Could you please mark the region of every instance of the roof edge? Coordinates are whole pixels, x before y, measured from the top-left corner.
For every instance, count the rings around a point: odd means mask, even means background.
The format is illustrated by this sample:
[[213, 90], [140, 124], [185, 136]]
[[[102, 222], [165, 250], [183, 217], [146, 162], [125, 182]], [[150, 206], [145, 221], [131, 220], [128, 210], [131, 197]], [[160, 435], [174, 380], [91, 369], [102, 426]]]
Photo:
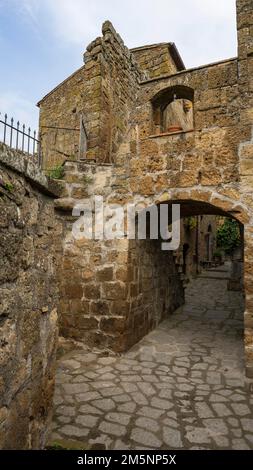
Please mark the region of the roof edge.
[[169, 43], [169, 49], [172, 57], [179, 71], [186, 70], [186, 68], [182, 58], [179, 52], [175, 43], [173, 42], [171, 43]]
[[172, 57], [179, 71], [187, 69], [186, 68], [181, 56], [174, 42], [160, 42], [162, 43], [158, 43], [131, 48], [130, 51], [132, 53], [144, 50], [153, 49], [160, 46], [166, 46], [168, 47]]
[[42, 98], [37, 102], [36, 106], [40, 107], [40, 104], [48, 97], [64, 84], [70, 79], [83, 69], [84, 69], [85, 65], [86, 64], [84, 64], [75, 71], [65, 79], [56, 86], [50, 91]]

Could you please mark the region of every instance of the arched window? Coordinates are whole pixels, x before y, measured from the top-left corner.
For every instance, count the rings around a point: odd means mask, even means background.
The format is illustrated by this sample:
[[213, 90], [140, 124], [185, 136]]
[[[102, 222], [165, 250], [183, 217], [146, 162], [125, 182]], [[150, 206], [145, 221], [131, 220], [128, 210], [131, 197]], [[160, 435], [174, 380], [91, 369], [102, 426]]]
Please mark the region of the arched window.
[[193, 106], [194, 92], [191, 88], [184, 86], [174, 86], [161, 91], [152, 99], [153, 113], [153, 119], [154, 133], [158, 134], [161, 133], [187, 131], [192, 130], [194, 126], [193, 111]]

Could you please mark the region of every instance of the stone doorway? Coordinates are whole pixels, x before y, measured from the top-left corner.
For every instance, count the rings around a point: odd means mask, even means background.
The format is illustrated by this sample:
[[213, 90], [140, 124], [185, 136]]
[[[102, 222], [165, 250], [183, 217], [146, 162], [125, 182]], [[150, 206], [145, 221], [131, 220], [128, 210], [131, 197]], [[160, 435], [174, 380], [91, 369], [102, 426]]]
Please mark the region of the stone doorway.
[[[173, 199], [170, 204], [180, 204], [182, 220], [196, 218], [196, 235], [194, 243], [194, 251], [189, 250], [188, 243], [183, 240], [181, 262], [175, 252], [161, 251], [161, 240], [130, 240], [128, 247], [128, 256], [127, 265], [131, 270], [134, 266], [135, 274], [134, 281], [130, 282], [131, 305], [127, 315], [125, 326], [126, 350], [155, 328], [165, 319], [184, 303], [184, 287], [187, 280], [186, 258], [192, 257], [192, 264], [196, 265], [195, 274], [201, 272], [201, 263], [205, 260], [204, 267], [209, 267], [213, 265], [214, 235], [210, 224], [206, 226], [201, 239], [201, 218], [207, 216], [218, 216], [236, 219], [236, 213], [232, 210], [233, 202], [229, 211], [202, 200], [182, 199]], [[244, 245], [243, 234], [243, 224], [237, 220], [241, 237], [242, 266]], [[231, 279], [236, 270], [231, 268]], [[238, 281], [242, 290], [243, 283]], [[239, 273], [243, 278], [243, 269]], [[208, 243], [205, 237], [206, 233], [208, 237]], [[159, 208], [163, 202], [158, 204]]]

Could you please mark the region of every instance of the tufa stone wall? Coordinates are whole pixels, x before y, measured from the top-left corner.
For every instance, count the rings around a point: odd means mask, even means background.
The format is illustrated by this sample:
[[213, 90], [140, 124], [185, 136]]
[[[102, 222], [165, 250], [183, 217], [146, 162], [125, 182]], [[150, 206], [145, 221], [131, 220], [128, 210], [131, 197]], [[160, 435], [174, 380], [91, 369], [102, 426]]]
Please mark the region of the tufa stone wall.
[[[238, 152], [240, 163], [239, 169], [240, 173], [239, 191], [244, 202], [252, 212], [253, 208], [252, 188], [253, 182], [253, 167], [252, 163], [253, 159], [253, 83], [252, 79], [253, 61], [253, 6], [251, 0], [237, 0], [237, 18], [238, 40], [238, 84], [240, 96], [239, 107], [239, 113], [240, 125], [244, 132], [241, 137], [241, 141]], [[244, 239], [245, 243], [244, 256], [244, 284], [246, 297], [245, 322], [245, 340], [246, 368], [248, 376], [253, 377], [253, 262], [252, 254], [253, 252], [253, 222], [252, 218], [244, 224]]]
[[77, 160], [79, 152], [80, 115], [83, 117], [88, 138], [86, 158], [95, 159], [99, 162], [111, 162], [128, 127], [128, 116], [131, 108], [136, 99], [139, 73], [134, 64], [133, 57], [109, 21], [103, 24], [103, 36], [96, 39], [88, 45], [84, 57], [85, 65], [58, 86], [39, 102], [40, 112], [40, 131], [44, 168], [51, 168], [62, 163], [66, 160]]
[[58, 333], [57, 316], [58, 291], [56, 281], [56, 273], [57, 259], [61, 249], [61, 226], [55, 218], [53, 200], [54, 194], [50, 188], [45, 177], [31, 161], [25, 159], [23, 155], [11, 150], [0, 143], [0, 320], [0, 449], [38, 449], [44, 446], [51, 414], [52, 398], [54, 386], [55, 362], [55, 354]]
[[185, 68], [181, 58], [178, 53], [178, 52], [174, 43], [161, 43], [152, 45], [134, 48], [131, 51], [137, 63], [138, 67], [142, 74], [142, 79], [151, 79], [165, 75], [171, 75]]

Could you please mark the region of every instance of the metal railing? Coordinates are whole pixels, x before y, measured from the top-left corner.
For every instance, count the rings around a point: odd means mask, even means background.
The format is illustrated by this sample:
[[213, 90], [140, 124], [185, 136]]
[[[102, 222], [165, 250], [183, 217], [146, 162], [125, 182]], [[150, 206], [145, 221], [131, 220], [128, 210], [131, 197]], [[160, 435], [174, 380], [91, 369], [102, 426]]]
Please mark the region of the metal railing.
[[30, 127], [26, 128], [25, 124], [21, 125], [18, 120], [15, 126], [13, 116], [8, 123], [8, 116], [9, 115], [5, 114], [3, 119], [0, 111], [0, 141], [7, 145], [11, 148], [18, 150], [27, 155], [35, 159], [40, 166], [41, 162], [41, 157], [40, 142], [38, 138], [37, 140], [37, 135], [36, 131], [32, 131]]

